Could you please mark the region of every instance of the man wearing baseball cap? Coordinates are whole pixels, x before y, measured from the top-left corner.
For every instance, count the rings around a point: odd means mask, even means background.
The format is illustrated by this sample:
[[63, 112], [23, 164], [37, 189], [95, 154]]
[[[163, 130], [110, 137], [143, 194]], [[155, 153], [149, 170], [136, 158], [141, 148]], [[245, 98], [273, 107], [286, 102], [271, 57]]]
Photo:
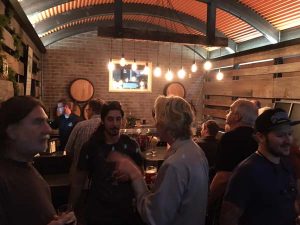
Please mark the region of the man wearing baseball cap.
[[281, 109], [269, 109], [262, 113], [257, 119], [255, 123], [256, 135], [259, 145], [257, 151], [242, 162], [235, 170], [226, 190], [222, 207], [220, 225], [259, 225], [263, 224], [274, 225], [296, 225], [297, 211], [295, 207], [297, 196], [296, 180], [290, 164], [287, 159], [293, 139], [292, 132], [292, 126], [298, 124], [300, 121], [292, 122], [285, 111]]

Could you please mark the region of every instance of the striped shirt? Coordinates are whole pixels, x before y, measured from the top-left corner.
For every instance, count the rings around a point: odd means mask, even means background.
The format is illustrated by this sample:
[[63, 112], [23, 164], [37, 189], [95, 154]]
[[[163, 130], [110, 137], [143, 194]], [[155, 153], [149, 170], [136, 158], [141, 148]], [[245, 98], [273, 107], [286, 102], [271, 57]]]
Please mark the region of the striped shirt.
[[101, 120], [100, 115], [95, 115], [91, 117], [91, 119], [80, 122], [75, 126], [70, 135], [67, 143], [66, 148], [67, 154], [71, 156], [73, 160], [73, 164], [76, 169], [81, 149], [83, 145], [83, 144], [87, 142], [91, 136], [96, 130], [100, 124]]

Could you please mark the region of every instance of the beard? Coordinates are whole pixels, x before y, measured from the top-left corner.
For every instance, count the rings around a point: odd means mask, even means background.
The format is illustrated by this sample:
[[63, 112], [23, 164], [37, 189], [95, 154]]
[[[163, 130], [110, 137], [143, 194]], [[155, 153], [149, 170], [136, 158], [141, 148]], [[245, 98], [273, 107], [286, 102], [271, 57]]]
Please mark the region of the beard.
[[[273, 147], [268, 137], [267, 136], [266, 142], [266, 146], [270, 154], [271, 153], [273, 156], [277, 157], [281, 157], [289, 155], [289, 151], [291, 145], [289, 144], [283, 144], [279, 146]], [[286, 152], [287, 151], [278, 150], [280, 149], [284, 149], [284, 148], [289, 150]]]
[[114, 127], [113, 128], [107, 129], [105, 129], [107, 134], [111, 136], [115, 136], [119, 135], [120, 129], [121, 128]]

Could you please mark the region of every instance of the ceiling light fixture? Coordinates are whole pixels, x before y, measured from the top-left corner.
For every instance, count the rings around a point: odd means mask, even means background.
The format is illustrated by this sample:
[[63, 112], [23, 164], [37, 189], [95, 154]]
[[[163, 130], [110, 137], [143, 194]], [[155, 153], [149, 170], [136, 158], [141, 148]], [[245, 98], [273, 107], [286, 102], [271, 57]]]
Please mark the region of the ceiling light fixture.
[[147, 39], [147, 57], [146, 64], [143, 71], [144, 74], [148, 75], [150, 71], [148, 64], [148, 60], [149, 50], [149, 42]]
[[195, 44], [194, 46], [194, 58], [193, 63], [191, 67], [191, 70], [194, 74], [196, 72], [198, 68], [195, 60]]
[[[219, 68], [219, 70], [217, 74], [216, 75], [216, 79], [219, 81], [223, 80], [224, 76], [225, 75], [221, 72], [221, 68]], [[218, 57], [221, 57], [221, 48], [220, 46], [219, 53], [220, 51], [220, 56]]]
[[135, 57], [135, 38], [133, 41], [134, 48], [133, 49], [134, 58], [131, 68], [134, 72], [135, 71], [137, 70], [137, 65]]
[[212, 64], [209, 60], [209, 53], [207, 49], [207, 56], [204, 64], [203, 65], [204, 70], [208, 71], [212, 68]]
[[158, 43], [157, 46], [157, 55], [156, 62], [156, 66], [154, 70], [154, 76], [156, 77], [160, 77], [162, 72], [160, 67], [159, 66], [158, 60], [159, 52], [159, 42], [156, 43]]
[[124, 67], [126, 64], [126, 60], [124, 56], [124, 52], [123, 43], [124, 40], [122, 38], [122, 55], [119, 63], [121, 67]]
[[181, 67], [177, 74], [178, 76], [178, 78], [183, 79], [185, 78], [186, 74], [186, 72], [183, 67], [182, 62], [183, 48], [182, 44], [181, 47]]
[[111, 72], [115, 69], [115, 65], [112, 61], [112, 40], [111, 38], [110, 45], [110, 57], [109, 62], [107, 66], [109, 71]]
[[169, 65], [167, 73], [165, 74], [165, 78], [168, 82], [169, 81], [173, 80], [173, 73], [170, 68], [170, 64], [171, 52], [171, 43], [170, 41], [169, 52]]

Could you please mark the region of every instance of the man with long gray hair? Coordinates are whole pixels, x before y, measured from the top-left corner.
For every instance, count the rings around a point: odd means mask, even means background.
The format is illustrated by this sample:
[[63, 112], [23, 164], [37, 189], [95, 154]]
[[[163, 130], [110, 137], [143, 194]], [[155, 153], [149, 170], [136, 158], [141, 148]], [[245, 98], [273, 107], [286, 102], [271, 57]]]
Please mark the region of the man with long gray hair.
[[50, 189], [46, 182], [32, 165], [33, 158], [36, 154], [46, 150], [51, 129], [47, 122], [47, 116], [43, 105], [40, 101], [29, 96], [18, 96], [9, 99], [1, 104], [0, 111], [0, 224], [3, 225], [61, 225], [73, 222], [76, 220], [73, 212], [64, 214], [58, 217], [52, 204]]

